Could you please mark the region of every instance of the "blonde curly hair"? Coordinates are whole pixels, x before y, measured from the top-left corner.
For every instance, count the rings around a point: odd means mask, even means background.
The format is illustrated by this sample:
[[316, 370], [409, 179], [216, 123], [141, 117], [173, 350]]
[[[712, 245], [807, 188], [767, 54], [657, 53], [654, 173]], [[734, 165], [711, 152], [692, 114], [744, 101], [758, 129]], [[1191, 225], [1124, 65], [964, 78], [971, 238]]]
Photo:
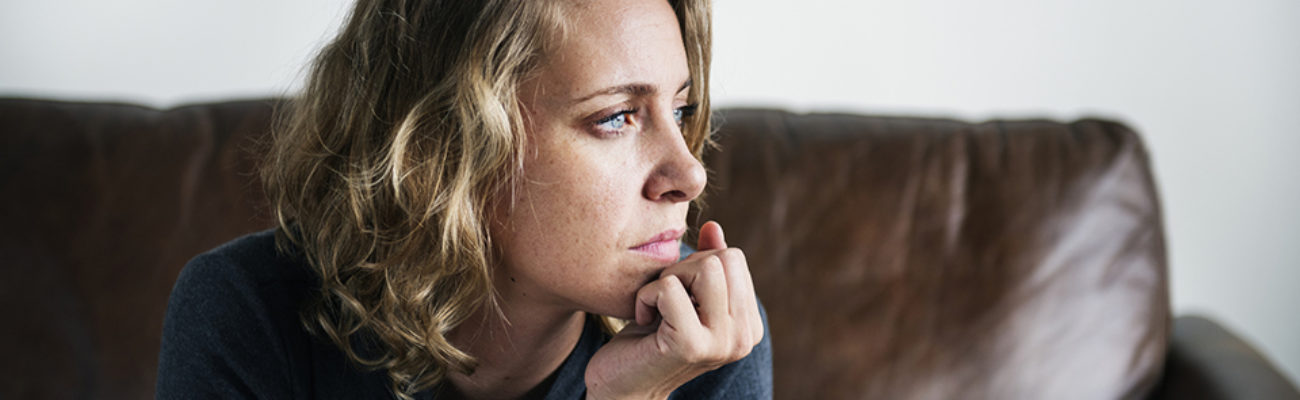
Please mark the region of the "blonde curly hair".
[[[321, 280], [318, 296], [302, 313], [307, 329], [334, 342], [353, 362], [388, 372], [394, 393], [403, 398], [436, 385], [451, 372], [471, 373], [476, 360], [447, 341], [446, 334], [483, 306], [499, 313], [491, 278], [494, 256], [487, 213], [497, 195], [513, 187], [522, 170], [525, 141], [517, 86], [543, 61], [547, 49], [563, 40], [565, 19], [555, 1], [359, 0], [338, 36], [314, 59], [305, 90], [285, 107], [271, 138], [261, 174], [280, 226], [276, 235], [282, 250], [302, 254]], [[670, 0], [680, 22], [692, 83], [689, 102], [699, 103], [699, 117], [688, 120], [683, 132], [697, 159], [710, 141], [708, 81], [711, 42], [710, 7], [707, 0]]]

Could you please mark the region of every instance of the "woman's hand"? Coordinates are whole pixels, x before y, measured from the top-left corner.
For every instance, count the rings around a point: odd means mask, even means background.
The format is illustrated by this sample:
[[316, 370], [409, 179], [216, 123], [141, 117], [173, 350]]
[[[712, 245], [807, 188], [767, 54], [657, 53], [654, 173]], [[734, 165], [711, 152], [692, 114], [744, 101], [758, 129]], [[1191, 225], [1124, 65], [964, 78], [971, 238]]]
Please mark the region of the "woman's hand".
[[634, 324], [629, 324], [591, 358], [585, 373], [589, 399], [664, 399], [679, 386], [704, 373], [745, 357], [764, 336], [763, 327], [749, 270], [743, 252], [734, 248], [727, 248], [720, 224], [710, 221], [701, 228], [697, 252], [662, 272], [659, 278], [638, 290]]

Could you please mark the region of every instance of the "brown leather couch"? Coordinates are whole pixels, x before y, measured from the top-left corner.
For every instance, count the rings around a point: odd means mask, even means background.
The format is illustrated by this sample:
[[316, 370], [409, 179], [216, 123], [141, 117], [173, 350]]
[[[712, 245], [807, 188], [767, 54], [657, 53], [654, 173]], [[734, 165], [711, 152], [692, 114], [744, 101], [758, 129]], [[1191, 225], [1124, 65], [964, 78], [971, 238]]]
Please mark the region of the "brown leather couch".
[[[738, 109], [721, 111], [720, 149], [709, 156], [711, 195], [700, 219], [716, 219], [727, 228], [729, 243], [744, 248], [769, 315], [774, 349], [777, 399], [1118, 398], [1297, 399], [1300, 392], [1254, 349], [1209, 319], [1170, 316], [1163, 221], [1146, 151], [1134, 131], [1109, 121], [961, 121]], [[152, 397], [163, 312], [173, 280], [189, 257], [228, 240], [272, 225], [254, 169], [257, 140], [264, 137], [275, 103], [271, 100], [224, 102], [158, 110], [133, 105], [0, 99], [0, 180], [5, 228], [0, 244], [0, 398], [138, 399]]]

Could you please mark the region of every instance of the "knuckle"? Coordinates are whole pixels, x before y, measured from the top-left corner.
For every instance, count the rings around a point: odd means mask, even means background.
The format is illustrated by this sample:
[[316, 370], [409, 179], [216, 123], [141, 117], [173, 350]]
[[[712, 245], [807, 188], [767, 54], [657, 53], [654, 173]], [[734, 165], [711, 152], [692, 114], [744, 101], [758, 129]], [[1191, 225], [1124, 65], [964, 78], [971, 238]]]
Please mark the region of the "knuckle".
[[747, 274], [748, 267], [746, 258], [743, 253], [738, 249], [728, 249], [728, 252], [722, 255], [730, 271], [739, 274]]
[[692, 340], [686, 342], [681, 349], [680, 356], [686, 363], [698, 365], [706, 365], [710, 366], [723, 364], [729, 362], [729, 358], [731, 349], [723, 346], [719, 346], [707, 340]]
[[707, 354], [707, 358], [703, 360], [704, 364], [712, 366], [718, 366], [726, 364], [734, 360], [732, 357], [731, 349], [724, 346], [718, 346], [715, 351], [712, 351]]
[[699, 340], [686, 340], [680, 350], [679, 355], [685, 362], [693, 364], [702, 362], [707, 357], [708, 353], [707, 348]]
[[665, 294], [679, 288], [684, 288], [684, 284], [678, 276], [674, 275], [666, 275], [663, 280], [663, 284], [661, 290], [661, 294]]
[[660, 279], [651, 282], [637, 289], [638, 296], [647, 295], [658, 293], [662, 291], [662, 287], [663, 285]]
[[722, 258], [718, 254], [714, 254], [709, 256], [702, 260], [702, 264], [704, 268], [709, 268], [716, 267], [721, 268], [724, 263]]
[[747, 326], [738, 327], [738, 331], [733, 346], [737, 349], [739, 349], [751, 346], [754, 334], [750, 327], [746, 325]]
[[733, 359], [740, 359], [747, 355], [756, 343], [753, 341], [755, 336], [753, 331], [747, 326], [738, 329], [735, 339], [731, 344], [730, 350], [733, 357]]
[[675, 276], [669, 275], [656, 284], [653, 290], [656, 296], [660, 299], [668, 297], [675, 291], [678, 286], [682, 286], [682, 283]]
[[732, 260], [740, 262], [744, 262], [746, 259], [744, 252], [738, 248], [732, 247], [724, 250], [723, 251], [724, 256], [728, 258], [728, 260]]
[[711, 257], [701, 266], [702, 270], [705, 274], [717, 276], [725, 273], [724, 264], [717, 256]]
[[749, 344], [745, 341], [738, 341], [732, 349], [732, 361], [741, 359], [747, 356], [752, 350], [754, 346]]

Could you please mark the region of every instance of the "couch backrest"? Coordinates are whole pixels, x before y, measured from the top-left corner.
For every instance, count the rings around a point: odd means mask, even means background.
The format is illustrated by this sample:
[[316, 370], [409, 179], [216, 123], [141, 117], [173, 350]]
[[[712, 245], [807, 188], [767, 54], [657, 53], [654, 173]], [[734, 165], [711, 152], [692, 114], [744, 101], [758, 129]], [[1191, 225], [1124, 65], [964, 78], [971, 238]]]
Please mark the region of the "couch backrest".
[[801, 115], [769, 110], [730, 110], [720, 131], [721, 150], [707, 158], [713, 173], [705, 218], [718, 220], [727, 230], [729, 243], [745, 248], [759, 294], [770, 314], [777, 398], [987, 399], [1088, 399], [1141, 397], [1156, 381], [1163, 361], [1169, 325], [1165, 251], [1160, 208], [1144, 148], [1134, 132], [1114, 122], [1085, 120], [1064, 124], [1047, 121], [994, 121], [976, 124], [945, 120], [823, 114]]
[[[967, 123], [946, 120], [795, 114], [770, 110], [728, 110], [719, 136], [723, 149], [710, 154], [711, 192], [703, 218], [717, 219], [726, 227], [729, 243], [745, 249], [771, 323], [777, 398], [1109, 398], [1138, 396], [1154, 382], [1164, 356], [1169, 314], [1160, 210], [1145, 153], [1135, 133], [1117, 124], [1092, 119], [1066, 124], [1043, 121]], [[127, 105], [0, 99], [0, 187], [5, 198], [0, 217], [8, 226], [0, 240], [0, 312], [6, 315], [0, 347], [0, 398], [68, 398], [135, 399], [152, 397], [163, 311], [173, 280], [188, 258], [232, 238], [273, 225], [255, 173], [257, 140], [265, 137], [275, 100], [216, 103], [160, 110]]]
[[6, 224], [0, 242], [0, 314], [5, 316], [0, 352], [0, 398], [152, 399], [164, 309], [174, 280], [187, 259], [239, 235], [272, 226], [255, 175], [252, 147], [268, 126], [272, 103], [265, 101], [218, 103], [162, 111], [122, 104], [93, 104], [9, 99], [0, 101], [0, 192], [3, 196], [0, 218]]

